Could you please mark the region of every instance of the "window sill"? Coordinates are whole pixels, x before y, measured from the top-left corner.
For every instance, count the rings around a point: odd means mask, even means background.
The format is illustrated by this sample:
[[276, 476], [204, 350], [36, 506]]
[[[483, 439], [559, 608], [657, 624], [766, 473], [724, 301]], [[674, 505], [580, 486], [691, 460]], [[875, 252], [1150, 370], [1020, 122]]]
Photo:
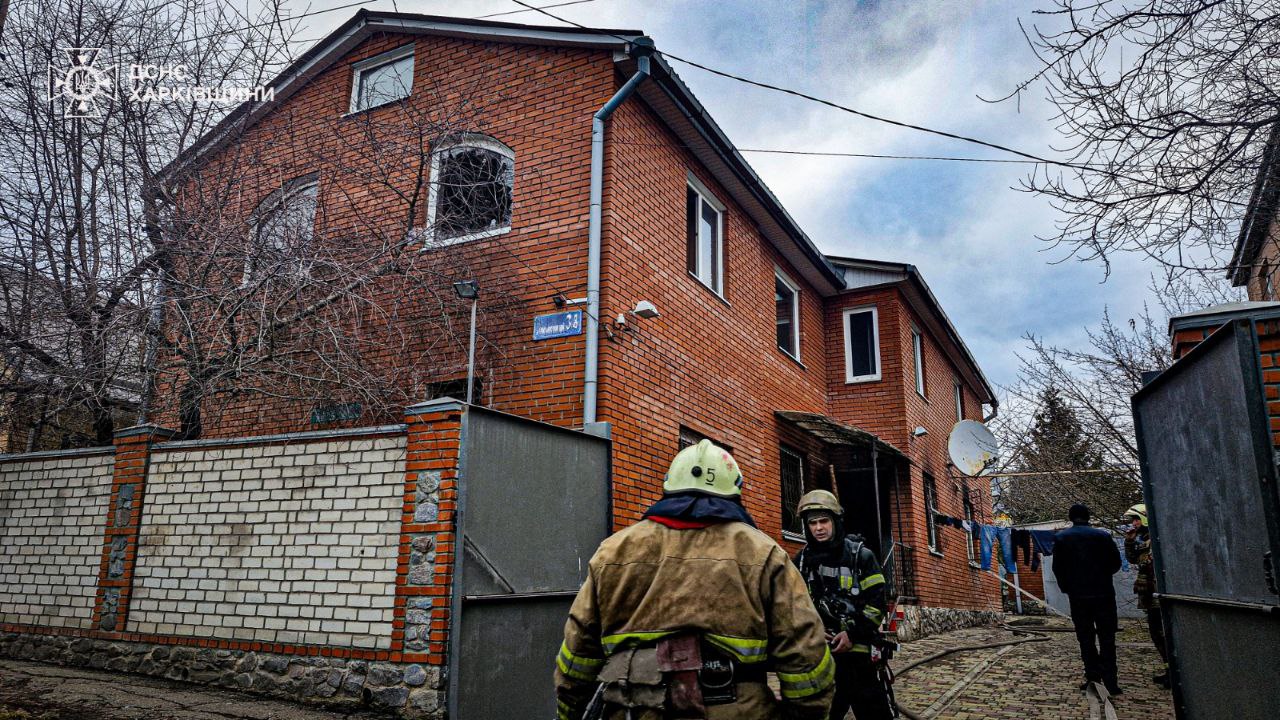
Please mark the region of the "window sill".
[[727, 307], [732, 307], [731, 303], [719, 292], [717, 291], [692, 272], [687, 272], [688, 276], [696, 282], [700, 286]]
[[373, 111], [395, 105], [403, 105], [412, 95], [408, 95], [404, 97], [388, 100], [379, 104], [360, 109], [350, 109], [346, 112], [341, 114], [339, 118], [343, 120], [355, 117], [369, 113]]
[[946, 556], [940, 551], [929, 547], [928, 551], [930, 555], [940, 558], [944, 558]]
[[425, 252], [467, 242], [495, 237], [512, 232], [512, 226], [506, 227], [439, 240], [435, 240], [431, 232], [426, 228], [414, 228], [409, 231], [409, 239], [421, 242], [420, 252]]
[[873, 376], [862, 376], [850, 378], [851, 377], [846, 376], [845, 385], [855, 384], [862, 384], [866, 383], [879, 382], [884, 378], [878, 374]]
[[807, 370], [807, 366], [797, 357], [792, 355], [782, 348], [775, 345], [777, 348], [778, 352], [797, 365], [802, 369]]
[[970, 560], [968, 563], [969, 569], [981, 571], [981, 565], [977, 562]]

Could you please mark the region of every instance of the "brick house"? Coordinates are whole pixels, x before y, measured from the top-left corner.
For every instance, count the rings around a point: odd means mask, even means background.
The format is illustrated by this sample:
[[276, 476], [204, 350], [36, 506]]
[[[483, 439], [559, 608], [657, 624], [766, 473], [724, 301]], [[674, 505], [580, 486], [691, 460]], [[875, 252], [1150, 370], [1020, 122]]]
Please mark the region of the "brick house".
[[[308, 238], [316, 222], [358, 238], [364, 233], [405, 234], [395, 190], [413, 187], [413, 172], [401, 169], [386, 185], [361, 184], [386, 162], [357, 150], [359, 138], [467, 97], [470, 115], [455, 119], [430, 142], [427, 202], [413, 211], [407, 236], [422, 238], [421, 254], [448, 258], [457, 273], [440, 283], [473, 278], [480, 287], [479, 404], [510, 414], [608, 436], [612, 442], [612, 509], [615, 528], [635, 522], [660, 493], [660, 479], [676, 449], [703, 436], [731, 448], [746, 474], [745, 503], [762, 529], [794, 552], [800, 538], [794, 503], [808, 488], [835, 488], [850, 511], [850, 523], [889, 561], [896, 590], [908, 606], [978, 614], [999, 610], [998, 582], [972, 565], [973, 544], [960, 531], [935, 525], [932, 512], [990, 521], [990, 483], [958, 474], [947, 462], [947, 435], [958, 419], [980, 419], [996, 402], [990, 385], [919, 272], [909, 264], [825, 256], [792, 219], [661, 55], [647, 56], [648, 41], [637, 31], [545, 27], [361, 10], [282, 73], [271, 101], [245, 104], [171, 166], [194, 193], [247, 157], [231, 208], [256, 228], [303, 207]], [[414, 393], [459, 395], [467, 360], [465, 345], [434, 346], [417, 323], [431, 313], [463, 315], [465, 305], [442, 310], [423, 295], [400, 304], [406, 350], [373, 359], [391, 371], [424, 356]], [[202, 423], [201, 438], [227, 438], [316, 429], [315, 405], [258, 395], [228, 399]], [[603, 124], [599, 221], [592, 223], [592, 116], [645, 66], [649, 72]], [[585, 332], [534, 340], [535, 317], [575, 311]], [[179, 427], [178, 380], [162, 381], [156, 425]], [[483, 198], [451, 190], [441, 179], [468, 168], [482, 175]], [[320, 416], [329, 425], [384, 423], [387, 418], [359, 410], [351, 417]], [[592, 283], [591, 235], [599, 237], [598, 286]], [[340, 156], [342, 173], [316, 164]], [[485, 306], [495, 295], [503, 302], [501, 312]]]
[[1277, 202], [1280, 198], [1280, 139], [1280, 133], [1273, 131], [1268, 140], [1239, 232], [1232, 259], [1227, 271], [1229, 281], [1236, 287], [1246, 286], [1248, 300], [1266, 302], [1280, 299], [1276, 286], [1277, 274], [1280, 270], [1280, 228], [1276, 221]]

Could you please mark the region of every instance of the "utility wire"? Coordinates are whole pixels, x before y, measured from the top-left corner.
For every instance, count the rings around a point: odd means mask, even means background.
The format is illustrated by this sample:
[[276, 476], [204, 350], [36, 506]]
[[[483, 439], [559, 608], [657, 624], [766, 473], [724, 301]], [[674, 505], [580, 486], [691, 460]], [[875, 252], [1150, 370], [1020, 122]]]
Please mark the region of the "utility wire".
[[[478, 16], [472, 19], [483, 19], [524, 13], [532, 11], [528, 9], [516, 10], [489, 14]], [[571, 1], [546, 5], [536, 9], [546, 9], [593, 2], [596, 0], [569, 0]]]
[[[1103, 174], [1143, 184], [1164, 192], [1184, 193], [1210, 201], [1216, 201], [1212, 197], [1189, 190], [1167, 187], [1146, 179], [1125, 175], [1111, 170], [1060, 160], [1045, 158], [1010, 147], [972, 137], [896, 120], [858, 110], [835, 102], [799, 91], [755, 80], [730, 73], [660, 50], [655, 51], [659, 55], [728, 79], [802, 98], [861, 117], [883, 123], [981, 146], [1012, 154], [1037, 163]], [[627, 38], [571, 21], [520, 0], [511, 0], [516, 4], [538, 12], [551, 18], [587, 31], [628, 42]], [[1246, 207], [1247, 203], [1220, 198], [1218, 202]]]

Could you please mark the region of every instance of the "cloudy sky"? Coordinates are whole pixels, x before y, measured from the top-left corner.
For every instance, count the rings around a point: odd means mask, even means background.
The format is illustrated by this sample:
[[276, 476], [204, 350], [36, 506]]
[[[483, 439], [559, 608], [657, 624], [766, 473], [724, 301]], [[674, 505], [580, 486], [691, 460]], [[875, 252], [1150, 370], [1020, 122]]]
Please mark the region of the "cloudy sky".
[[[1076, 262], [1036, 238], [1051, 233], [1056, 214], [1044, 199], [1013, 189], [1030, 170], [1028, 165], [747, 154], [748, 160], [822, 251], [832, 254], [912, 263], [919, 268], [993, 383], [1012, 382], [1024, 333], [1032, 332], [1060, 345], [1078, 346], [1107, 305], [1118, 319], [1140, 312], [1150, 271], [1135, 259], [1120, 258], [1106, 283], [1101, 266]], [[738, 75], [795, 89], [877, 115], [989, 140], [1051, 158], [1064, 143], [1055, 131], [1052, 110], [1036, 85], [1017, 103], [988, 104], [977, 97], [1003, 96], [1038, 68], [1017, 24], [1032, 25], [1039, 0], [916, 2], [665, 0], [591, 0], [548, 10], [557, 15], [588, 26], [639, 29], [653, 37], [659, 49]], [[980, 147], [874, 122], [802, 99], [732, 81], [675, 62], [678, 72], [739, 148], [905, 155], [936, 155], [1010, 159]], [[511, 0], [379, 0], [362, 5], [371, 9], [471, 17], [522, 10]], [[321, 37], [357, 11], [354, 7], [304, 18], [303, 40]], [[351, 0], [324, 0], [288, 6], [296, 14], [349, 4]], [[543, 14], [525, 12], [493, 18], [533, 24], [557, 24]], [[537, 0], [543, 7], [566, 0]]]

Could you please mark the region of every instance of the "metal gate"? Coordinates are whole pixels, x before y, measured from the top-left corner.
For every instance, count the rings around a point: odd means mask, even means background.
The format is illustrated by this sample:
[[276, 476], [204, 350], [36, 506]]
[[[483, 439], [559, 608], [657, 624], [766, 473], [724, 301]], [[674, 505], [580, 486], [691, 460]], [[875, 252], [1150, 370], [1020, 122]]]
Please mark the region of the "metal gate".
[[1215, 718], [1274, 719], [1280, 707], [1280, 607], [1270, 563], [1280, 549], [1280, 499], [1277, 495], [1275, 457], [1263, 393], [1255, 328], [1248, 321], [1235, 321], [1223, 327], [1134, 396], [1133, 403], [1146, 500], [1150, 514], [1160, 599], [1172, 651], [1171, 664], [1177, 717], [1189, 720]]
[[572, 600], [585, 577], [588, 560], [610, 530], [610, 444], [608, 440], [471, 406], [464, 417], [460, 465], [457, 564], [455, 570], [449, 688], [449, 717], [454, 720], [554, 717], [556, 708], [552, 678], [555, 657]]

